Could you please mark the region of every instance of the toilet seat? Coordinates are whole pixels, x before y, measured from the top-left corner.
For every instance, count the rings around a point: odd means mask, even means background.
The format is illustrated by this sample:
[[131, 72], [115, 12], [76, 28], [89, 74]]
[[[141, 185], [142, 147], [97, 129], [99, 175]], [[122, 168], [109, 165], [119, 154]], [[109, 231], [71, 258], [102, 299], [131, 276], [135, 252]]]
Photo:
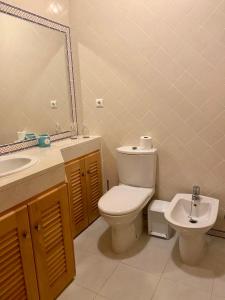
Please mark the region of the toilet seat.
[[151, 198], [154, 193], [154, 189], [150, 188], [146, 188], [136, 187], [124, 185], [120, 185], [112, 188], [104, 195], [101, 198], [98, 203], [99, 209], [104, 213], [108, 215], [117, 216], [128, 214], [141, 208], [145, 205], [146, 201]]

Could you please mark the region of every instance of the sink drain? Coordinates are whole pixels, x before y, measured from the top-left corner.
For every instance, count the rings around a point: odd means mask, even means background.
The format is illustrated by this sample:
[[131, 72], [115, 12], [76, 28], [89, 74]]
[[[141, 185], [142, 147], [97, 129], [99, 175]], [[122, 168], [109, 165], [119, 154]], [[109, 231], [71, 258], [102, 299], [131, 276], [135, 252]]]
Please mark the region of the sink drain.
[[191, 223], [197, 223], [198, 221], [194, 219], [191, 218], [189, 221]]

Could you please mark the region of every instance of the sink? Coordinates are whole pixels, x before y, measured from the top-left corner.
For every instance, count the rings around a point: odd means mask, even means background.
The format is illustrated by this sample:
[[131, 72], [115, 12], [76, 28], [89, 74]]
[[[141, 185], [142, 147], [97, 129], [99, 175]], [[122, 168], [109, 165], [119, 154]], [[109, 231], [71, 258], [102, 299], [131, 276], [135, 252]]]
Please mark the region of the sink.
[[3, 157], [1, 158], [0, 156], [0, 177], [3, 177], [14, 173], [19, 172], [25, 169], [29, 168], [34, 165], [38, 161], [37, 158], [29, 156], [11, 155], [9, 156]]

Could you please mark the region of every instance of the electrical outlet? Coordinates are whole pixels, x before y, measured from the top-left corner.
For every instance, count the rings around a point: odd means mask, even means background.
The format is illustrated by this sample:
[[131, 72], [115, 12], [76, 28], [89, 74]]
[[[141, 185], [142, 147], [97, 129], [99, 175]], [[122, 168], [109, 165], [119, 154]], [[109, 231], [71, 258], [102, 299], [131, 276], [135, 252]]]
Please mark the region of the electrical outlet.
[[57, 100], [51, 100], [50, 103], [50, 105], [52, 109], [56, 109], [57, 107]]
[[96, 99], [96, 108], [104, 108], [104, 99]]

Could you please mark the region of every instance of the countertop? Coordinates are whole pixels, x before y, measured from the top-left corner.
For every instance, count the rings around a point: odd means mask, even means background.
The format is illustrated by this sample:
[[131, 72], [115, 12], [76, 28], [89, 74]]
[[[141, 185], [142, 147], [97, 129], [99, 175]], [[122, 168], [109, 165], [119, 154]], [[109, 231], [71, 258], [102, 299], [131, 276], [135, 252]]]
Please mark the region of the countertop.
[[0, 212], [13, 206], [24, 200], [28, 199], [59, 183], [65, 181], [65, 171], [64, 164], [69, 161], [97, 150], [101, 148], [101, 136], [92, 136], [88, 138], [79, 137], [76, 139], [71, 139], [69, 138], [51, 143], [51, 147], [45, 148], [34, 147], [29, 149], [10, 154], [6, 156], [29, 156], [34, 157], [39, 161], [31, 167], [21, 171], [4, 177], [0, 177]]

